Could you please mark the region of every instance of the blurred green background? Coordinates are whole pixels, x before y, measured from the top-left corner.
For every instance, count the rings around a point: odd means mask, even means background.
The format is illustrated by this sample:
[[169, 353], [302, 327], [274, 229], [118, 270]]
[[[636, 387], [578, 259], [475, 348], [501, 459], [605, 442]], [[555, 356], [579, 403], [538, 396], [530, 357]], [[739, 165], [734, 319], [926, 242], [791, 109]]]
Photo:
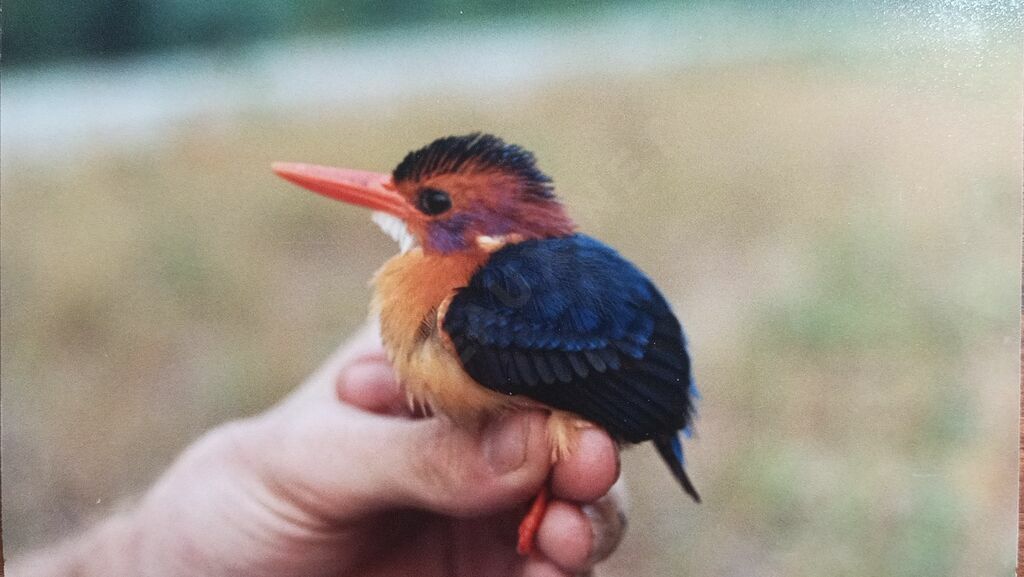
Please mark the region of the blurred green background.
[[458, 2], [423, 5], [358, 2], [149, 2], [9, 3], [4, 6], [0, 282], [4, 537], [10, 557], [54, 541], [140, 494], [186, 444], [217, 423], [263, 410], [295, 387], [365, 316], [370, 274], [396, 250], [363, 213], [297, 190], [271, 176], [267, 164], [279, 158], [387, 171], [409, 150], [440, 136], [484, 129], [532, 149], [585, 230], [615, 245], [656, 279], [687, 326], [704, 397], [697, 437], [687, 456], [706, 503], [690, 505], [647, 447], [626, 452], [624, 466], [633, 500], [630, 533], [603, 575], [940, 576], [1011, 575], [1014, 561], [1021, 165], [1021, 8], [1018, 2], [794, 4], [699, 3], [654, 5]]

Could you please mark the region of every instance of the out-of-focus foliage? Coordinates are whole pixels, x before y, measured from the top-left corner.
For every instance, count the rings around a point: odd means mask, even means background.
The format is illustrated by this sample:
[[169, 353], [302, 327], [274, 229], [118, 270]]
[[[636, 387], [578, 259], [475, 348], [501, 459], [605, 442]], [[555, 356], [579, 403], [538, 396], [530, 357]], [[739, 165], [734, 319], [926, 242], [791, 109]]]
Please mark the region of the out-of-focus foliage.
[[[193, 47], [237, 48], [255, 40], [277, 37], [301, 31], [312, 33], [348, 32], [432, 22], [445, 22], [559, 14], [579, 9], [574, 4], [552, 0], [528, 0], [517, 2], [497, 0], [448, 0], [432, 2], [411, 2], [407, 0], [311, 0], [300, 2], [285, 2], [281, 0], [247, 0], [241, 3], [234, 0], [92, 0], [77, 2], [54, 0], [27, 0], [3, 3], [3, 58], [8, 65], [87, 56], [112, 56], [172, 48]], [[586, 3], [589, 9], [623, 0], [599, 0]]]

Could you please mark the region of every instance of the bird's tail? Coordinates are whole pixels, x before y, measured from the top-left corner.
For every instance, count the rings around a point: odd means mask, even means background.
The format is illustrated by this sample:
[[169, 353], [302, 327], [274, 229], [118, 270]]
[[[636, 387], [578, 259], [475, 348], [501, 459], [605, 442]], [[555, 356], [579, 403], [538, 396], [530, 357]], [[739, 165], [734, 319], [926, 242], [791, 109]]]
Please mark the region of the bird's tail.
[[653, 441], [660, 455], [684, 490], [689, 495], [699, 504], [701, 501], [700, 496], [685, 471], [683, 455], [681, 442], [676, 434], [670, 434], [653, 438]]

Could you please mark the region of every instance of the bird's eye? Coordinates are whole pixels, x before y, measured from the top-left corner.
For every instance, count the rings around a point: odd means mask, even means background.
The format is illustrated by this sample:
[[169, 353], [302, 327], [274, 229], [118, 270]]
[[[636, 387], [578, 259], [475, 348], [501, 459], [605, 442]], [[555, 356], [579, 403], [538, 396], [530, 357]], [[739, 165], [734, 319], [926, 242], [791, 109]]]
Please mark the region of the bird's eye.
[[431, 216], [440, 214], [445, 212], [451, 208], [452, 202], [449, 194], [442, 190], [431, 188], [426, 188], [421, 190], [418, 196], [416, 205], [419, 210], [424, 213]]

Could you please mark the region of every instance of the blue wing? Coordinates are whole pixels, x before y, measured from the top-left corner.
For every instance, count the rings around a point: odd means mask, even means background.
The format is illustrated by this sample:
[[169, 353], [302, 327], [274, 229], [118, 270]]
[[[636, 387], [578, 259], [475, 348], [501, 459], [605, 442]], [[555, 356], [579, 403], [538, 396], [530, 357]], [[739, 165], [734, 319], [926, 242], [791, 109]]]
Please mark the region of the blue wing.
[[[585, 235], [527, 241], [507, 246], [497, 252], [452, 299], [442, 326], [455, 345], [467, 373], [483, 386], [506, 394], [526, 396], [556, 408], [571, 411], [607, 429], [616, 438], [634, 443], [652, 439], [664, 446], [676, 432], [689, 426], [693, 407], [690, 361], [681, 327], [662, 295], [645, 275], [607, 246]], [[668, 452], [679, 452], [674, 445]]]

